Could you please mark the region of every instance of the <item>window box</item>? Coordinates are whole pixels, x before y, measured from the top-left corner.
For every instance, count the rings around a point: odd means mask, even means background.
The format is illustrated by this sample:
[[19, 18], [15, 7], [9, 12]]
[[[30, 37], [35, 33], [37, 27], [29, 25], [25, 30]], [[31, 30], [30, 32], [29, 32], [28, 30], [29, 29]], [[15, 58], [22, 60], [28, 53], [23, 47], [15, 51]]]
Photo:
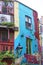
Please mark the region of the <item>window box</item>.
[[2, 22], [1, 25], [9, 26], [13, 26], [15, 25], [11, 22]]

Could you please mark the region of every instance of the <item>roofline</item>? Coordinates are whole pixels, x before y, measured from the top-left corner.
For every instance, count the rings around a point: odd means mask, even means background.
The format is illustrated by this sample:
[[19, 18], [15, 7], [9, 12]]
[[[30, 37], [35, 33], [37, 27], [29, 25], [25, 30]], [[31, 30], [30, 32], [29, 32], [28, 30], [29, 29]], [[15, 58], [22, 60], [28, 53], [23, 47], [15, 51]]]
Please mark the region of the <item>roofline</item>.
[[38, 12], [30, 7], [19, 1], [15, 0], [14, 2], [18, 2], [19, 3], [32, 10], [37, 13], [38, 13]]

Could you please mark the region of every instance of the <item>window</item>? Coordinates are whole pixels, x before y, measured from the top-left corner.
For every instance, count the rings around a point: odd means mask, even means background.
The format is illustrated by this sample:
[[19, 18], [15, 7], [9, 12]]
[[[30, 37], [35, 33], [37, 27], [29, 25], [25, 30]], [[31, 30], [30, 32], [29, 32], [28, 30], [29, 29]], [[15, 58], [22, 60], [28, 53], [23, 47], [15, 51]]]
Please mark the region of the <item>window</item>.
[[[13, 2], [4, 2], [2, 3], [0, 9], [1, 7], [0, 11], [2, 8], [2, 13], [7, 14], [13, 14], [14, 10], [13, 8], [14, 6]], [[3, 6], [2, 7], [2, 5], [3, 5]]]
[[8, 46], [6, 46], [6, 51], [8, 51]]
[[27, 38], [26, 39], [26, 52], [27, 54], [31, 54], [31, 39]]
[[31, 18], [27, 16], [25, 16], [26, 24], [26, 28], [30, 29], [29, 28], [31, 29]]
[[2, 50], [5, 51], [5, 47], [4, 45]]
[[2, 34], [2, 41], [8, 41], [8, 32], [7, 31], [3, 31]]
[[2, 31], [0, 29], [0, 41], [4, 41], [2, 42], [6, 41], [7, 43], [8, 39], [8, 31], [7, 30], [5, 31], [6, 30]]
[[13, 33], [10, 33], [10, 39], [14, 38], [13, 37]]
[[40, 26], [39, 29], [39, 33], [42, 34], [42, 26]]

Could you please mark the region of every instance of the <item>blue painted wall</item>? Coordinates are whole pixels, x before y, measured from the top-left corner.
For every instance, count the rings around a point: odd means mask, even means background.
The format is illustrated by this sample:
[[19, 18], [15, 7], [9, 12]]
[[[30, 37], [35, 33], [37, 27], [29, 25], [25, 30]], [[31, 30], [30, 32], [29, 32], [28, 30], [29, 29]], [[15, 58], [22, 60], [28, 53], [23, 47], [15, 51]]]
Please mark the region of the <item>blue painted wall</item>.
[[[19, 4], [19, 14], [18, 12], [19, 16], [19, 32], [20, 30], [19, 34], [15, 40], [14, 45], [14, 49], [16, 53], [16, 50], [15, 50], [19, 43], [21, 43], [19, 44], [23, 47], [21, 55], [24, 55], [22, 54], [26, 53], [26, 37], [30, 38], [31, 40], [32, 38], [32, 44], [31, 42], [32, 45], [31, 46], [32, 54], [36, 53], [38, 50], [38, 41], [35, 37], [34, 32], [35, 32], [34, 19], [33, 14], [33, 10], [27, 7], [20, 3]], [[31, 16], [32, 21], [31, 26], [32, 24], [32, 30], [28, 29], [26, 29], [25, 22], [25, 15], [29, 16], [30, 18]], [[25, 37], [21, 37], [22, 33], [24, 36]], [[37, 45], [37, 47], [34, 46]]]

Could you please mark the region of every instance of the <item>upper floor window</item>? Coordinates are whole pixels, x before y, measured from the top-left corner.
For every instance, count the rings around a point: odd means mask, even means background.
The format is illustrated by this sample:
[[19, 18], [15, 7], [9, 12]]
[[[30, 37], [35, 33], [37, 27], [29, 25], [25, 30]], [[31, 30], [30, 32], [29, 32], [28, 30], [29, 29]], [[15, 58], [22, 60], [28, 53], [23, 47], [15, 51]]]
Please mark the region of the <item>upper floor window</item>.
[[3, 46], [2, 49], [2, 51], [5, 51], [5, 46]]
[[29, 28], [31, 29], [31, 18], [29, 16], [25, 16], [26, 26], [26, 28], [30, 29]]
[[14, 14], [14, 7], [13, 9], [14, 5], [13, 2], [9, 1], [11, 2], [8, 2], [0, 1], [0, 12], [6, 14]]
[[2, 31], [2, 41], [8, 41], [8, 32], [6, 31]]
[[8, 40], [8, 31], [7, 30], [5, 31], [0, 31], [0, 41], [7, 42]]

